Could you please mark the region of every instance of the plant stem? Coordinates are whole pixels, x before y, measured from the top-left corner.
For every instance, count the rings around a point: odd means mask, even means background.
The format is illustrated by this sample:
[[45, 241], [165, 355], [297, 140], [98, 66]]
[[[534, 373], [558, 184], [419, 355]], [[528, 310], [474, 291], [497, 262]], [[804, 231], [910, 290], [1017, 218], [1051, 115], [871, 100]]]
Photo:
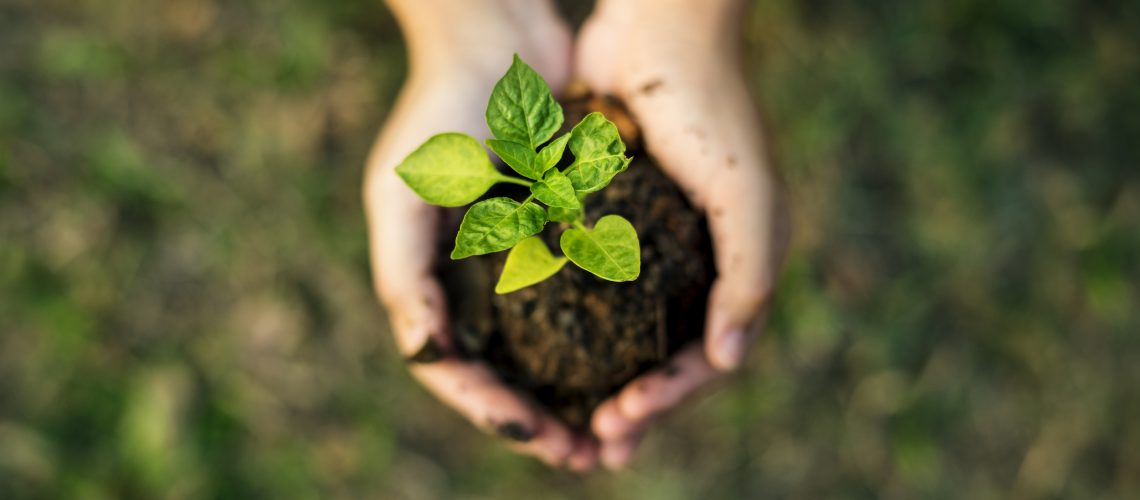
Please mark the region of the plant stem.
[[581, 219], [572, 222], [572, 226], [578, 229], [585, 231], [587, 231], [587, 229], [583, 224]]
[[499, 177], [500, 182], [510, 183], [529, 187], [534, 183], [520, 178], [509, 176], [503, 175]]

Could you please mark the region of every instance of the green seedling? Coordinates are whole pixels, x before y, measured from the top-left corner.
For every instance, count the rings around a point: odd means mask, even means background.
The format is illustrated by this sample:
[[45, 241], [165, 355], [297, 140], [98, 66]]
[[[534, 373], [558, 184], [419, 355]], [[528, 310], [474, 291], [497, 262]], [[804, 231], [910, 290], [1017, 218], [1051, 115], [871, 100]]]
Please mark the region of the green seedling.
[[[430, 204], [448, 207], [462, 206], [476, 201], [498, 182], [527, 186], [531, 194], [522, 202], [506, 197], [487, 198], [469, 207], [461, 223], [450, 258], [459, 259], [511, 249], [495, 292], [508, 293], [541, 282], [558, 272], [568, 261], [606, 280], [618, 282], [635, 280], [640, 274], [640, 243], [631, 222], [617, 215], [604, 215], [590, 228], [584, 220], [583, 199], [604, 188], [631, 163], [615, 125], [600, 113], [590, 113], [569, 132], [553, 138], [564, 122], [563, 111], [544, 80], [516, 55], [510, 68], [493, 89], [485, 116], [494, 138], [485, 143], [519, 177], [499, 172], [477, 140], [463, 133], [444, 133], [431, 137], [396, 168], [396, 172], [413, 191]], [[563, 258], [554, 255], [538, 235], [550, 221], [568, 225], [559, 239]], [[575, 160], [563, 169], [557, 168], [568, 147]]]

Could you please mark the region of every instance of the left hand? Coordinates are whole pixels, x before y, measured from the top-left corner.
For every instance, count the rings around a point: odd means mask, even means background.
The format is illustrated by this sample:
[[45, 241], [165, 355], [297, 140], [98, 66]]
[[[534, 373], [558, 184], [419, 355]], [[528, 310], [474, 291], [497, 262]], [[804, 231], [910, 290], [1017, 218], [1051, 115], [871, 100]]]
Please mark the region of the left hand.
[[[570, 34], [549, 2], [490, 0], [455, 2], [444, 0], [388, 0], [409, 41], [409, 76], [369, 157], [363, 192], [369, 231], [372, 268], [378, 295], [388, 312], [397, 348], [408, 361], [411, 374], [436, 397], [480, 428], [507, 439], [513, 449], [534, 456], [548, 464], [581, 471], [591, 469], [596, 461], [596, 445], [586, 437], [573, 435], [567, 427], [528, 398], [504, 384], [486, 363], [456, 357], [445, 295], [435, 273], [435, 244], [440, 211], [419, 199], [394, 173], [395, 166], [430, 135], [454, 130], [481, 138], [489, 136], [484, 119], [486, 98], [514, 53], [520, 53], [558, 89], [567, 81], [570, 68]], [[432, 353], [429, 359], [417, 359], [417, 353]]]

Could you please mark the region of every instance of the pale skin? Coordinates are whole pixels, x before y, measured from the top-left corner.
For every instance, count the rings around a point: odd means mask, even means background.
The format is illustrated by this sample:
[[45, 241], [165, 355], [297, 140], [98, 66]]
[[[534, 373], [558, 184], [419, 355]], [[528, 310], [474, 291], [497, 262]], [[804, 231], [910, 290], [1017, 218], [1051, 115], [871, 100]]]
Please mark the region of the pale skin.
[[364, 188], [376, 292], [389, 313], [398, 348], [406, 357], [418, 352], [430, 337], [447, 352], [452, 344], [443, 289], [432, 272], [439, 210], [424, 203], [394, 174], [394, 167], [429, 136], [446, 131], [464, 132], [481, 139], [490, 137], [483, 118], [488, 95], [516, 52], [549, 82], [556, 95], [573, 77], [584, 81], [593, 92], [621, 97], [642, 128], [646, 149], [708, 218], [718, 273], [710, 298], [704, 341], [681, 350], [671, 362], [677, 374], [667, 377], [662, 369], [644, 374], [596, 409], [591, 425], [595, 438], [573, 434], [560, 422], [500, 382], [485, 364], [446, 357], [437, 362], [409, 364], [413, 376], [444, 402], [482, 429], [515, 436], [511, 446], [549, 464], [585, 472], [600, 462], [611, 469], [626, 466], [646, 428], [660, 415], [683, 402], [691, 393], [740, 367], [760, 331], [790, 234], [781, 186], [768, 154], [763, 128], [740, 69], [739, 43], [742, 0], [601, 0], [575, 42], [551, 3], [543, 0], [388, 0], [409, 45], [410, 75], [369, 157]]

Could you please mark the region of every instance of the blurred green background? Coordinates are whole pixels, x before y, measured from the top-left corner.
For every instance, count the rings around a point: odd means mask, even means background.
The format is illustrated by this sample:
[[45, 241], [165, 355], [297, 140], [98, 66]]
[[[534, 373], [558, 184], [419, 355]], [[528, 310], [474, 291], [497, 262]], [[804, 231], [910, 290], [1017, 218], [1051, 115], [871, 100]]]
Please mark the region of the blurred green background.
[[[1140, 478], [1140, 3], [1121, 1], [918, 1], [760, 0], [746, 22], [750, 80], [770, 122], [793, 202], [797, 231], [769, 333], [755, 351], [749, 370], [666, 419], [648, 438], [631, 472], [578, 477], [546, 469], [481, 435], [415, 385], [401, 366], [370, 288], [359, 188], [363, 159], [405, 75], [400, 33], [380, 0], [167, 0], [2, 0], [0, 9], [0, 498], [646, 498], [1139, 498]], [[564, 1], [572, 16], [581, 20], [590, 5]]]

